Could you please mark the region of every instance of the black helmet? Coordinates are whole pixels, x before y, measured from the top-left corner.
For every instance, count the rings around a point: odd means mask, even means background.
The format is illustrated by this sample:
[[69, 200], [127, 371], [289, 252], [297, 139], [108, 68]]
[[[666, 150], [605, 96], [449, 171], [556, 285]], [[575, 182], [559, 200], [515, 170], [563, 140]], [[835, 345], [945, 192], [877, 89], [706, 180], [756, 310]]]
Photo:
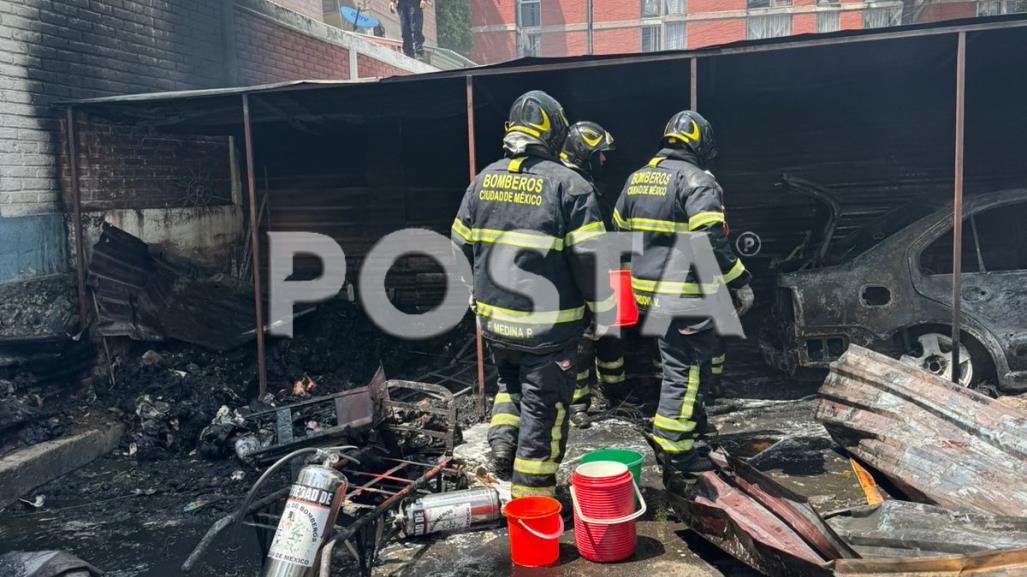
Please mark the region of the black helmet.
[[614, 150], [615, 148], [613, 135], [597, 123], [585, 121], [576, 123], [570, 127], [560, 157], [565, 165], [593, 174], [595, 167], [591, 164], [596, 153]]
[[717, 150], [712, 127], [708, 121], [698, 113], [690, 110], [685, 110], [674, 115], [667, 124], [663, 136], [663, 144], [671, 146], [682, 146], [692, 151], [704, 165], [717, 156]]
[[568, 132], [569, 123], [559, 102], [544, 92], [536, 90], [526, 93], [518, 98], [511, 107], [506, 128], [506, 136], [516, 135], [527, 144], [541, 145], [554, 157], [558, 156]]

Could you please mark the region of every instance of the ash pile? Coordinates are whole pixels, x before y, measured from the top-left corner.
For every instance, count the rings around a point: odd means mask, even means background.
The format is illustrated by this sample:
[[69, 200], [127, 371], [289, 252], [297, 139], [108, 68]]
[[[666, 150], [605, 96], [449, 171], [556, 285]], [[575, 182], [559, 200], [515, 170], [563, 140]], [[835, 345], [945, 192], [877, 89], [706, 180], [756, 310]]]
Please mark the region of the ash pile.
[[[473, 334], [470, 323], [445, 336], [422, 342], [403, 341], [380, 332], [356, 304], [340, 297], [296, 312], [293, 339], [267, 338], [267, 394], [259, 397], [252, 286], [171, 255], [114, 226], [106, 225], [90, 256], [87, 283], [96, 318], [90, 329], [96, 345], [81, 330], [73, 307], [74, 279], [65, 279], [61, 294], [51, 294], [30, 286], [19, 290], [53, 304], [46, 318], [33, 319], [13, 311], [0, 317], [20, 323], [20, 339], [9, 344], [7, 327], [0, 328], [0, 413], [4, 427], [0, 437], [23, 446], [61, 434], [68, 419], [61, 410], [80, 420], [85, 413], [112, 413], [127, 426], [122, 449], [138, 460], [168, 459], [196, 455], [216, 460], [234, 455], [240, 438], [247, 447], [268, 447], [271, 427], [251, 416], [272, 413], [278, 408], [334, 396], [365, 385], [381, 366], [393, 375], [415, 377], [451, 360]], [[293, 436], [299, 437], [332, 427], [331, 414], [308, 407], [296, 415]], [[73, 399], [48, 407], [53, 399], [74, 390], [83, 391]], [[28, 352], [9, 362], [6, 352], [14, 347]], [[84, 389], [73, 385], [95, 368]], [[61, 387], [53, 387], [54, 379], [63, 379]]]
[[66, 274], [0, 284], [0, 456], [22, 447], [56, 438], [69, 429], [75, 408], [88, 403], [88, 391], [82, 394], [76, 385], [90, 382], [88, 378], [95, 356], [92, 344], [82, 337], [78, 315], [74, 305], [74, 279]]

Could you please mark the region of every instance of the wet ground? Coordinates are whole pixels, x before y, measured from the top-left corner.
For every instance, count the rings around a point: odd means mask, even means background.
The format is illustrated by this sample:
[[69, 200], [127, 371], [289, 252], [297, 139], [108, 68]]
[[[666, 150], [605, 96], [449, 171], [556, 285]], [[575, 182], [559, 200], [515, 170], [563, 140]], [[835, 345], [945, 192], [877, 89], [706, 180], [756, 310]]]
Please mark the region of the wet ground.
[[[232, 459], [211, 461], [188, 455], [154, 462], [140, 462], [122, 452], [99, 460], [63, 478], [42, 487], [31, 496], [46, 495], [41, 510], [18, 503], [0, 512], [0, 553], [13, 550], [66, 549], [116, 577], [160, 577], [180, 575], [179, 566], [212, 523], [235, 509], [256, 475]], [[452, 536], [394, 543], [382, 552], [382, 563], [374, 573], [392, 577], [506, 575], [632, 575], [647, 571], [669, 576], [754, 577], [754, 572], [713, 548], [686, 529], [665, 500], [660, 473], [638, 423], [647, 411], [624, 406], [602, 415], [600, 421], [587, 430], [571, 430], [568, 454], [560, 473], [563, 485], [580, 456], [594, 449], [613, 446], [641, 450], [646, 456], [641, 487], [650, 509], [639, 524], [639, 547], [633, 560], [614, 566], [593, 564], [577, 556], [571, 531], [562, 538], [560, 564], [546, 569], [528, 570], [511, 566], [505, 530], [500, 526]], [[769, 376], [754, 362], [738, 362], [728, 382], [729, 398], [710, 409], [724, 447], [740, 456], [755, 457], [755, 465], [788, 486], [808, 496], [824, 512], [861, 502], [862, 497], [846, 459], [834, 451], [823, 428], [812, 420], [814, 385]], [[253, 530], [246, 528], [232, 538], [222, 539], [192, 574], [203, 576], [256, 576], [260, 561]], [[466, 429], [456, 456], [474, 464], [487, 454], [483, 425]], [[357, 575], [344, 551], [337, 551], [336, 575]]]
[[[15, 504], [0, 513], [0, 553], [17, 550], [64, 549], [97, 566], [109, 577], [164, 577], [178, 575], [181, 563], [213, 522], [236, 507], [241, 496], [255, 479], [252, 473], [233, 481], [233, 474], [241, 468], [231, 461], [215, 462], [186, 459], [140, 463], [124, 454], [100, 459], [60, 479], [38, 488], [32, 496], [44, 495], [44, 506], [37, 511], [24, 504]], [[201, 576], [252, 577], [259, 568], [255, 537], [246, 529], [235, 542], [223, 542], [194, 573]]]

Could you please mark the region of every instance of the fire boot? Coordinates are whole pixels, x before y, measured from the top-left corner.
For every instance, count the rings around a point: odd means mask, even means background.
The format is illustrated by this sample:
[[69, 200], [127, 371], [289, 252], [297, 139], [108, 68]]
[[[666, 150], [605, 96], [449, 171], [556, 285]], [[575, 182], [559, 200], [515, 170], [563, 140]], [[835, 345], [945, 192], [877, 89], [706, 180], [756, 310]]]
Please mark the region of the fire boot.
[[513, 464], [515, 456], [515, 448], [506, 443], [496, 442], [491, 445], [490, 449], [492, 465], [497, 476], [504, 478], [508, 478], [512, 474]]
[[675, 455], [671, 459], [669, 454], [664, 456], [663, 465], [663, 481], [666, 490], [677, 495], [685, 495], [687, 491], [705, 472], [714, 470], [714, 466], [709, 457], [709, 448], [704, 442], [697, 442], [693, 450], [683, 455]]
[[591, 419], [586, 409], [582, 407], [578, 407], [572, 406], [570, 416], [569, 414], [569, 419], [571, 426], [581, 429], [585, 429], [591, 426]]

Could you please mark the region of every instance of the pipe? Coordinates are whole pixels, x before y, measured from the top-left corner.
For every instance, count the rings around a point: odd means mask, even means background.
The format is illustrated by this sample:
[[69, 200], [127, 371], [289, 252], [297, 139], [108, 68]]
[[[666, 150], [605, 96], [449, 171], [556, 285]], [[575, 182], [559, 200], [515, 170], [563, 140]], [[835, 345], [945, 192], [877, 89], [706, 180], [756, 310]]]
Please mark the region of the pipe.
[[73, 225], [76, 254], [77, 293], [81, 328], [83, 332], [89, 324], [89, 318], [86, 296], [85, 260], [84, 247], [84, 234], [82, 228], [81, 203], [76, 132], [74, 108], [69, 106], [66, 113], [70, 188], [73, 205]]
[[[476, 177], [476, 155], [474, 101], [473, 76], [466, 76], [467, 123], [469, 176], [472, 183]], [[484, 369], [484, 352], [480, 322], [476, 316], [475, 338], [478, 387], [478, 412], [479, 418], [484, 419], [486, 414], [486, 403]]]
[[267, 380], [263, 310], [262, 283], [260, 264], [259, 229], [255, 188], [254, 161], [251, 120], [248, 94], [243, 93], [242, 100], [247, 177], [249, 201], [249, 212], [251, 252], [254, 286], [254, 302], [255, 312], [259, 395], [262, 399], [267, 394]]
[[698, 88], [697, 67], [698, 57], [694, 57], [690, 59], [690, 109], [698, 113]]
[[952, 382], [959, 384], [961, 375], [960, 364], [961, 300], [962, 250], [963, 191], [964, 169], [964, 124], [965, 102], [965, 49], [966, 33], [962, 31], [958, 33], [956, 79], [955, 142], [953, 228], [952, 328]]

